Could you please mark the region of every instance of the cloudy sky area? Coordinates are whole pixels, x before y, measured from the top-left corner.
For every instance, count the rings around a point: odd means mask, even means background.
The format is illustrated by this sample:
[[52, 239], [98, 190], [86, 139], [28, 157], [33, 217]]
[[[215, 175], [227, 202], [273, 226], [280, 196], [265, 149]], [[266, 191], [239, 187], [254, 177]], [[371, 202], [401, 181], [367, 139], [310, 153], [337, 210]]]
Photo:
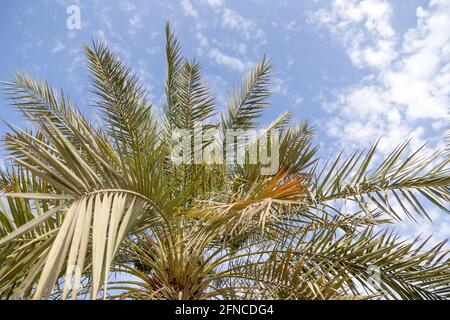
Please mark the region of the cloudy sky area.
[[[89, 43], [93, 37], [106, 40], [116, 52], [131, 64], [147, 87], [152, 101], [157, 108], [164, 98], [164, 23], [170, 20], [182, 43], [185, 56], [197, 59], [204, 67], [204, 75], [216, 97], [220, 108], [225, 108], [228, 94], [252, 65], [266, 52], [274, 64], [272, 108], [266, 113], [265, 120], [269, 121], [284, 111], [290, 110], [297, 120], [308, 119], [315, 125], [323, 157], [342, 148], [349, 150], [366, 147], [381, 136], [380, 155], [386, 154], [405, 139], [412, 138], [412, 150], [430, 140], [430, 150], [442, 145], [448, 129], [448, 110], [450, 99], [450, 0], [317, 0], [293, 1], [249, 0], [245, 1], [205, 0], [160, 1], [60, 0], [25, 1], [0, 0], [0, 37], [1, 41], [0, 80], [10, 79], [12, 70], [18, 69], [46, 79], [54, 86], [64, 88], [84, 111], [95, 117], [95, 109], [89, 106], [90, 95], [81, 44]], [[438, 221], [433, 225], [424, 223], [403, 225], [400, 231], [415, 235], [422, 233], [443, 240], [450, 234], [450, 219], [432, 210], [431, 215]], [[81, 8], [81, 30], [68, 30], [66, 8], [73, 3]], [[23, 127], [27, 126], [1, 96], [1, 117]], [[0, 131], [6, 127], [0, 123]]]

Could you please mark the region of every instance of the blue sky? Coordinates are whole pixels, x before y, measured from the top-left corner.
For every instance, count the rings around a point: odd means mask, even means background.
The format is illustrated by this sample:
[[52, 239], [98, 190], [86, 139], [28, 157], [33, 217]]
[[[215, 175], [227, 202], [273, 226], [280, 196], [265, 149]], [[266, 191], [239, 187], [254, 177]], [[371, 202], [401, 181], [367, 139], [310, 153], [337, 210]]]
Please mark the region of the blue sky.
[[[430, 151], [441, 145], [448, 129], [448, 108], [450, 100], [450, 0], [328, 0], [287, 1], [253, 0], [242, 1], [208, 0], [157, 1], [149, 0], [123, 1], [99, 0], [44, 0], [38, 1], [0, 0], [0, 37], [1, 41], [0, 80], [8, 80], [16, 68], [45, 79], [69, 93], [78, 106], [93, 118], [97, 111], [89, 105], [88, 80], [81, 47], [83, 42], [89, 43], [93, 37], [103, 39], [135, 69], [148, 89], [152, 102], [158, 107], [163, 99], [164, 57], [164, 23], [170, 20], [182, 43], [185, 56], [197, 59], [204, 67], [204, 75], [216, 97], [220, 108], [225, 108], [228, 93], [237, 85], [245, 72], [265, 53], [271, 57], [274, 66], [272, 108], [267, 111], [265, 120], [269, 121], [284, 111], [290, 110], [297, 120], [308, 119], [315, 125], [323, 155], [343, 148], [350, 150], [368, 146], [381, 135], [380, 156], [389, 152], [398, 144], [413, 137], [412, 149], [430, 139]], [[400, 231], [413, 235], [420, 233], [433, 234], [438, 239], [446, 239], [450, 233], [450, 219], [437, 212], [430, 212], [438, 221], [433, 225], [425, 223], [404, 225]], [[66, 27], [67, 7], [74, 4], [81, 8], [81, 30], [70, 30]], [[1, 117], [24, 127], [28, 126], [9, 105], [4, 96], [0, 96]], [[0, 123], [0, 131], [6, 127]]]

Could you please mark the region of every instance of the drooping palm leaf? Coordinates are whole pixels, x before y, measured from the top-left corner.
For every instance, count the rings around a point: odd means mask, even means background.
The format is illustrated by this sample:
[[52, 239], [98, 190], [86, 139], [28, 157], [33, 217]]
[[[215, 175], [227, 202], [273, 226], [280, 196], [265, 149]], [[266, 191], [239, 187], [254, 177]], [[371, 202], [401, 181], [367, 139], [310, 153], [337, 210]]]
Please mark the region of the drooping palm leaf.
[[356, 153], [347, 158], [342, 160], [340, 155], [332, 164], [325, 166], [318, 176], [317, 180], [312, 189], [313, 197], [312, 201], [321, 204], [338, 200], [346, 200], [354, 203], [370, 215], [374, 210], [383, 212], [399, 220], [406, 216], [414, 220], [416, 216], [430, 218], [422, 203], [426, 200], [444, 212], [450, 212], [446, 206], [450, 200], [449, 195], [450, 178], [449, 173], [449, 159], [446, 151], [438, 151], [431, 155], [423, 154], [420, 149], [405, 158], [408, 142], [399, 146], [378, 165], [373, 165], [377, 144], [372, 147], [366, 154]]

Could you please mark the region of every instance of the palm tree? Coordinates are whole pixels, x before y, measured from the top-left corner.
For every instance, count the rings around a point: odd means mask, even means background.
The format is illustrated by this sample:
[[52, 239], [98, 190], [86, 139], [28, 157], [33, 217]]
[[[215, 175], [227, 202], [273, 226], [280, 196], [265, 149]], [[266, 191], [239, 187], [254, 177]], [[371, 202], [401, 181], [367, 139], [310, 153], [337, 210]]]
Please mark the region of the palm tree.
[[[167, 72], [165, 82], [166, 100], [159, 117], [147, 98], [145, 89], [129, 67], [101, 41], [84, 47], [93, 92], [97, 98], [93, 105], [102, 115], [97, 124], [85, 117], [65, 94], [23, 73], [16, 73], [14, 80], [3, 84], [3, 90], [22, 114], [35, 125], [33, 130], [22, 130], [10, 124], [3, 143], [11, 160], [1, 174], [0, 231], [0, 299], [64, 299], [69, 298], [152, 299], [446, 299], [450, 297], [450, 270], [444, 242], [431, 247], [429, 239], [404, 240], [395, 233], [393, 226], [406, 220], [429, 219], [426, 209], [433, 206], [447, 214], [450, 193], [449, 158], [445, 149], [428, 156], [420, 149], [408, 156], [409, 143], [402, 144], [382, 161], [376, 160], [377, 144], [365, 151], [321, 161], [312, 142], [314, 133], [309, 123], [291, 124], [291, 114], [285, 113], [259, 131], [263, 137], [279, 131], [279, 170], [272, 175], [261, 175], [262, 164], [244, 163], [176, 164], [171, 157], [172, 133], [178, 129], [193, 131], [199, 121], [220, 132], [213, 141], [201, 145], [202, 150], [213, 144], [223, 144], [225, 130], [260, 128], [257, 121], [266, 107], [270, 91], [270, 61], [264, 57], [243, 80], [243, 84], [230, 95], [227, 111], [215, 122], [216, 103], [202, 78], [199, 63], [182, 57], [179, 43], [168, 24], [166, 30]], [[251, 145], [234, 144], [248, 152]]]

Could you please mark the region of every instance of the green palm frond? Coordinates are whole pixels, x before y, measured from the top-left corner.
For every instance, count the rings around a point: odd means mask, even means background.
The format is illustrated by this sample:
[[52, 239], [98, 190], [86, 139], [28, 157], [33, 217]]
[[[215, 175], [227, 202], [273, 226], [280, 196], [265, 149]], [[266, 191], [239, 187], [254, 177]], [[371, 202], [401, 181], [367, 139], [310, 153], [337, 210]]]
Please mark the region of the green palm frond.
[[[311, 175], [308, 172], [312, 170], [314, 165], [318, 160], [315, 158], [318, 148], [311, 145], [311, 140], [314, 135], [314, 132], [307, 122], [302, 123], [295, 125], [288, 125], [290, 118], [288, 113], [285, 113], [260, 132], [260, 134], [252, 141], [252, 145], [246, 148], [246, 157], [249, 158], [249, 153], [259, 142], [261, 137], [269, 136], [272, 130], [279, 130], [279, 167], [294, 174], [301, 172], [304, 177]], [[232, 168], [231, 173], [237, 188], [244, 186], [249, 186], [259, 179], [262, 165], [245, 163], [244, 165], [237, 165]]]
[[443, 242], [428, 250], [423, 249], [429, 239], [423, 241], [415, 240], [411, 242], [403, 241], [388, 231], [376, 233], [370, 228], [362, 232], [355, 232], [339, 236], [333, 228], [300, 233], [288, 242], [286, 248], [280, 247], [275, 248], [267, 260], [260, 260], [245, 265], [249, 270], [243, 273], [248, 274], [253, 280], [262, 285], [261, 289], [273, 298], [280, 299], [341, 299], [345, 297], [381, 297], [389, 299], [448, 299], [450, 279], [448, 252], [442, 252]]
[[374, 164], [374, 158], [377, 148], [377, 143], [365, 154], [361, 153], [356, 153], [347, 158], [342, 160], [340, 156], [318, 174], [317, 180], [312, 189], [312, 201], [319, 204], [330, 203], [337, 200], [345, 200], [353, 203], [370, 215], [374, 211], [379, 211], [389, 215], [399, 220], [406, 216], [414, 220], [416, 216], [430, 218], [422, 204], [424, 199], [446, 213], [450, 212], [446, 206], [450, 200], [449, 195], [450, 178], [449, 173], [449, 159], [447, 153], [441, 150], [431, 155], [422, 154], [422, 148], [408, 156], [404, 156], [409, 143], [404, 143], [398, 147], [378, 165]]
[[229, 101], [227, 114], [222, 114], [222, 126], [224, 130], [229, 129], [240, 129], [244, 130], [254, 128], [255, 124], [254, 120], [261, 116], [262, 111], [267, 105], [267, 99], [270, 95], [269, 82], [271, 67], [269, 60], [264, 56], [243, 80], [242, 87], [234, 92]]
[[68, 138], [72, 143], [77, 144], [81, 143], [72, 131], [75, 130], [83, 134], [89, 135], [95, 129], [83, 115], [72, 103], [69, 96], [66, 96], [61, 89], [59, 96], [57, 91], [51, 88], [49, 84], [43, 81], [36, 80], [24, 73], [16, 72], [14, 81], [3, 83], [2, 89], [10, 98], [13, 103], [30, 121], [37, 122], [46, 122], [51, 123], [60, 129]]
[[293, 116], [291, 112], [285, 112], [281, 114], [274, 120], [265, 128], [265, 132], [270, 132], [274, 130], [280, 130], [288, 128]]
[[166, 39], [166, 60], [167, 66], [165, 84], [165, 89], [167, 101], [164, 105], [164, 111], [167, 122], [170, 129], [174, 127], [175, 123], [175, 119], [177, 114], [177, 93], [176, 79], [178, 75], [180, 69], [182, 65], [183, 59], [181, 55], [181, 46], [175, 35], [172, 31], [168, 22], [165, 29]]
[[98, 98], [94, 103], [101, 109], [104, 121], [108, 124], [108, 128], [107, 132], [115, 139], [122, 144], [124, 148], [140, 146], [143, 130], [142, 124], [147, 122], [151, 115], [151, 105], [146, 96], [146, 90], [139, 80], [132, 72], [131, 68], [125, 65], [123, 61], [115, 56], [105, 44], [94, 42], [92, 49], [85, 45], [83, 49], [88, 60], [87, 66], [91, 72], [91, 82], [93, 87], [93, 91]]
[[213, 115], [215, 105], [208, 88], [202, 81], [200, 75], [200, 65], [194, 61], [184, 61], [175, 79], [176, 93], [176, 113], [172, 117], [173, 122], [177, 128], [193, 130], [194, 126], [197, 124], [207, 120]]

